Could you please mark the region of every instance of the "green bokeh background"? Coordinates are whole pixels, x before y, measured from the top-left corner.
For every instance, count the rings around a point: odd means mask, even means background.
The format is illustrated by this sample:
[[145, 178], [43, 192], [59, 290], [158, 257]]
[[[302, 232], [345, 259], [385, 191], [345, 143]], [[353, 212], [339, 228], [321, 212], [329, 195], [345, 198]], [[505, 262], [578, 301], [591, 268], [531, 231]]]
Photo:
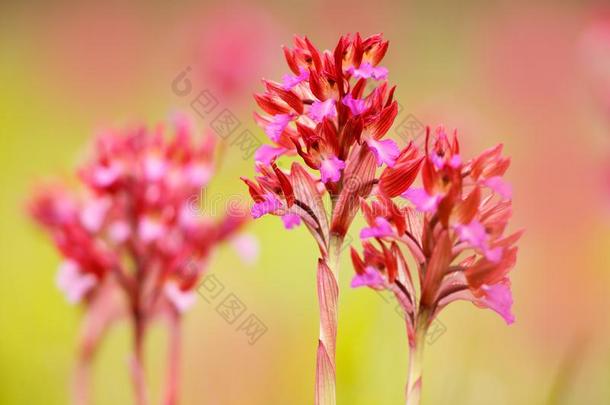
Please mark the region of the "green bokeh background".
[[[579, 51], [580, 35], [600, 5], [586, 2], [504, 2], [359, 2], [337, 1], [220, 3], [186, 2], [171, 5], [163, 2], [0, 4], [0, 404], [66, 404], [80, 311], [68, 305], [53, 284], [59, 258], [46, 237], [27, 218], [23, 204], [36, 182], [53, 176], [68, 179], [85, 154], [94, 131], [103, 127], [165, 120], [173, 109], [191, 112], [188, 101], [171, 93], [171, 81], [187, 64], [202, 70], [206, 60], [197, 53], [198, 34], [218, 16], [247, 19], [252, 9], [273, 35], [261, 42], [259, 59], [236, 95], [219, 99], [262, 139], [264, 135], [251, 121], [252, 93], [262, 88], [256, 77], [278, 78], [286, 71], [280, 45], [289, 42], [293, 33], [306, 34], [322, 48], [332, 47], [343, 32], [382, 33], [392, 42], [385, 62], [403, 107], [425, 124], [460, 128], [466, 156], [502, 141], [514, 164], [507, 176], [514, 186], [514, 228], [527, 228], [513, 277], [516, 323], [508, 328], [493, 312], [480, 310], [467, 303], [452, 305], [439, 317], [447, 331], [426, 349], [423, 404], [610, 404], [610, 298], [610, 199], [602, 174], [610, 158], [610, 122], [593, 100]], [[251, 268], [241, 263], [229, 247], [221, 249], [211, 263], [211, 271], [267, 325], [269, 331], [253, 346], [200, 298], [184, 320], [183, 404], [312, 404], [318, 326], [315, 287], [316, 247], [304, 228], [286, 232], [277, 218], [268, 217], [249, 225], [261, 244], [260, 260]], [[393, 404], [402, 403], [407, 364], [405, 327], [392, 306], [370, 290], [350, 290], [351, 267], [346, 257], [342, 258], [340, 317], [337, 364], [339, 404]], [[132, 403], [128, 366], [130, 333], [123, 323], [108, 336], [95, 365], [95, 404]], [[241, 158], [240, 151], [230, 147], [209, 195], [224, 202], [246, 193], [238, 177], [253, 174], [253, 162]], [[165, 336], [162, 326], [153, 329], [146, 346], [150, 386], [158, 403], [165, 357]], [[194, 79], [196, 88], [215, 88], [209, 77]], [[198, 125], [205, 129], [210, 120], [199, 120]]]

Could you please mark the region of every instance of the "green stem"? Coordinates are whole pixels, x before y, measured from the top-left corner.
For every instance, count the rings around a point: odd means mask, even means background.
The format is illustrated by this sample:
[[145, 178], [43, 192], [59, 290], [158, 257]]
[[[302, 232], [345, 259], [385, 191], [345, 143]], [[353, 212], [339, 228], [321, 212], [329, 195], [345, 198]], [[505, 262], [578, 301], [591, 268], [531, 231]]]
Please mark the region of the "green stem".
[[336, 349], [338, 302], [338, 283], [339, 261], [343, 238], [333, 234], [328, 247], [328, 256], [323, 258], [324, 263], [329, 270], [318, 271], [318, 280], [317, 278], [320, 318], [320, 331], [316, 367], [316, 386], [315, 405], [336, 405], [336, 365], [335, 361]]
[[343, 237], [336, 235], [331, 235], [330, 239], [329, 248], [329, 261], [328, 265], [336, 279], [338, 282], [340, 256], [343, 243]]
[[75, 368], [72, 385], [73, 393], [72, 391], [74, 405], [88, 405], [90, 402], [90, 393], [91, 371], [91, 363], [92, 357], [90, 354], [83, 351], [80, 355]]
[[419, 405], [420, 403], [422, 383], [423, 365], [423, 357], [425, 342], [425, 338], [427, 331], [427, 316], [424, 314], [420, 314], [416, 327], [414, 339], [409, 342], [409, 353], [410, 351], [409, 366], [406, 389], [406, 405]]
[[135, 312], [133, 321], [134, 333], [134, 342], [132, 366], [132, 379], [134, 387], [135, 401], [136, 405], [148, 405], [149, 403], [148, 394], [145, 377], [144, 364], [144, 332], [145, 327], [143, 318], [139, 312]]
[[168, 357], [168, 367], [166, 379], [166, 388], [164, 405], [174, 405], [178, 404], [179, 393], [180, 367], [181, 341], [180, 318], [178, 313], [174, 312], [170, 316], [168, 328], [169, 328]]

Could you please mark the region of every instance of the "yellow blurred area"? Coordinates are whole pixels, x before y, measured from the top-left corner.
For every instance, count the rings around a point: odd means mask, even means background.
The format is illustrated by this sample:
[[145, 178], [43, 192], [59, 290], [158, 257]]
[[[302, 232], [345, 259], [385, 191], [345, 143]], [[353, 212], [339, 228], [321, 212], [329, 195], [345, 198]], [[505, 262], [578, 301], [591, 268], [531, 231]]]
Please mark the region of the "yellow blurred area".
[[[514, 188], [513, 229], [527, 229], [512, 276], [516, 322], [508, 328], [496, 314], [465, 303], [453, 304], [439, 317], [446, 330], [426, 348], [422, 404], [610, 404], [610, 196], [603, 172], [610, 159], [610, 122], [592, 96], [580, 50], [581, 34], [599, 9], [595, 2], [406, 2], [317, 1], [291, 3], [279, 1], [188, 3], [132, 2], [0, 4], [0, 404], [64, 404], [69, 402], [69, 385], [80, 316], [55, 287], [55, 273], [60, 259], [47, 238], [27, 218], [23, 204], [36, 182], [55, 177], [71, 179], [96, 130], [109, 126], [162, 122], [176, 109], [192, 114], [204, 131], [212, 117], [196, 117], [188, 98], [175, 95], [170, 84], [182, 70], [191, 65], [195, 90], [211, 89], [223, 107], [229, 108], [261, 141], [266, 135], [252, 121], [252, 93], [262, 90], [261, 77], [279, 79], [287, 70], [280, 46], [291, 42], [293, 34], [306, 34], [321, 48], [333, 48], [340, 34], [359, 31], [366, 35], [382, 31], [391, 43], [385, 62], [404, 110], [399, 118], [411, 114], [424, 124], [459, 128], [466, 158], [502, 141], [513, 163], [507, 175]], [[254, 345], [216, 312], [215, 305], [200, 299], [184, 319], [182, 404], [312, 404], [318, 327], [315, 273], [317, 249], [304, 228], [285, 232], [278, 218], [268, 216], [251, 224], [248, 230], [260, 239], [260, 261], [248, 268], [227, 246], [211, 261], [211, 270], [269, 329]], [[338, 404], [402, 404], [408, 357], [405, 326], [390, 303], [371, 290], [348, 288], [353, 271], [347, 254], [342, 260], [337, 368]], [[128, 364], [130, 333], [125, 323], [111, 332], [95, 363], [94, 395], [96, 404], [132, 403]], [[221, 202], [247, 193], [238, 176], [253, 176], [253, 160], [243, 159], [239, 148], [228, 147], [219, 174], [207, 196]], [[158, 404], [165, 359], [165, 332], [159, 324], [146, 343], [148, 378]], [[217, 55], [209, 51], [209, 35], [227, 38], [243, 26], [254, 54]], [[205, 66], [222, 66], [222, 57], [236, 60], [225, 79], [233, 92], [209, 78], [224, 74]], [[357, 244], [358, 222], [350, 233]]]

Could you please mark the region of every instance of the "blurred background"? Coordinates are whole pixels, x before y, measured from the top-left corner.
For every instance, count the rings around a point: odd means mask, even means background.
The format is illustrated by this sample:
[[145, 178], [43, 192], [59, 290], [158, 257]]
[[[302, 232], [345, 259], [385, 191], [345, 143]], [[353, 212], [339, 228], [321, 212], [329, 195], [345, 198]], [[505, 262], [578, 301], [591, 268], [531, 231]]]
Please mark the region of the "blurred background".
[[[303, 2], [160, 2], [1, 2], [0, 17], [0, 404], [66, 404], [81, 312], [67, 303], [53, 281], [60, 258], [47, 238], [27, 218], [23, 205], [34, 184], [52, 175], [71, 180], [74, 168], [83, 160], [94, 132], [108, 126], [161, 122], [177, 109], [193, 115], [203, 131], [215, 116], [198, 116], [191, 107], [192, 96], [180, 96], [171, 84], [186, 68], [195, 93], [206, 89], [262, 141], [266, 135], [252, 123], [252, 93], [262, 90], [261, 77], [279, 80], [287, 70], [280, 45], [290, 45], [294, 34], [306, 34], [321, 48], [333, 48], [342, 32], [383, 33], [391, 43], [385, 62], [403, 109], [396, 123], [410, 115], [424, 125], [459, 128], [466, 157], [501, 142], [513, 160], [508, 176], [514, 187], [514, 229], [526, 228], [516, 267], [512, 274], [516, 322], [508, 328], [493, 311], [482, 311], [467, 303], [453, 304], [441, 314], [442, 331], [426, 349], [422, 404], [610, 404], [610, 27], [601, 2], [486, 2], [313, 1]], [[262, 245], [258, 263], [245, 267], [229, 248], [220, 251], [211, 263], [211, 270], [269, 329], [254, 345], [215, 311], [215, 306], [200, 298], [185, 319], [182, 395], [183, 404], [312, 404], [318, 322], [315, 277], [316, 247], [304, 228], [285, 232], [278, 218], [266, 217], [249, 226]], [[348, 288], [352, 272], [346, 256], [342, 267], [338, 356], [338, 404], [402, 404], [408, 357], [405, 328], [392, 303], [370, 290]], [[95, 363], [94, 394], [97, 404], [132, 403], [127, 361], [130, 339], [129, 327], [123, 323], [109, 334]], [[208, 193], [220, 202], [246, 194], [238, 176], [253, 174], [253, 162], [236, 147], [227, 149], [221, 172]], [[158, 402], [167, 339], [161, 326], [154, 328], [146, 347], [153, 398]]]

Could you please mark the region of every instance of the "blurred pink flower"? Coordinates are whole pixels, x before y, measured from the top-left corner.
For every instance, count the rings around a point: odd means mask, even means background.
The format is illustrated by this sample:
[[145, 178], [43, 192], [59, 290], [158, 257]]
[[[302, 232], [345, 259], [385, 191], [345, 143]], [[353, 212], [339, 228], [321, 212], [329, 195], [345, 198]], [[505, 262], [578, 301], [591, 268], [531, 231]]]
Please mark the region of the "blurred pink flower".
[[[584, 65], [589, 77], [591, 91], [596, 99], [605, 118], [608, 126], [610, 129], [610, 10], [606, 10], [601, 12], [596, 13], [595, 18], [589, 24], [584, 31], [581, 38], [581, 47]], [[610, 191], [610, 186], [607, 182], [608, 171], [607, 162], [602, 169], [602, 186], [606, 199]]]
[[[139, 400], [144, 402], [146, 394], [141, 385], [141, 346], [147, 324], [158, 315], [164, 315], [177, 320], [194, 302], [197, 282], [206, 270], [209, 257], [218, 244], [233, 238], [248, 219], [244, 211], [234, 210], [222, 218], [206, 218], [189, 205], [190, 198], [206, 186], [215, 170], [215, 140], [210, 134], [197, 143], [189, 122], [183, 117], [177, 116], [172, 137], [165, 137], [162, 125], [153, 130], [142, 127], [119, 131], [106, 131], [97, 138], [92, 156], [78, 172], [84, 191], [75, 194], [58, 185], [37, 190], [29, 206], [31, 214], [51, 235], [64, 260], [58, 276], [58, 285], [70, 302], [83, 301], [89, 308], [103, 289], [109, 285], [123, 292], [127, 303], [126, 313], [130, 313], [134, 326], [136, 351], [134, 377], [139, 387]], [[255, 256], [256, 246], [246, 240], [238, 239], [235, 245], [249, 261]], [[168, 403], [174, 403], [176, 391], [168, 393]]]
[[584, 64], [590, 79], [592, 91], [599, 101], [610, 123], [610, 11], [596, 13], [596, 18], [586, 27], [581, 38], [581, 48]]
[[213, 87], [228, 102], [232, 102], [240, 96], [249, 92], [262, 74], [270, 68], [270, 54], [275, 44], [274, 39], [279, 29], [273, 15], [265, 13], [260, 7], [249, 6], [243, 3], [229, 3], [215, 9], [207, 10], [204, 19], [198, 22], [198, 27], [204, 27], [197, 30], [198, 42], [198, 52], [197, 56], [205, 85]]

